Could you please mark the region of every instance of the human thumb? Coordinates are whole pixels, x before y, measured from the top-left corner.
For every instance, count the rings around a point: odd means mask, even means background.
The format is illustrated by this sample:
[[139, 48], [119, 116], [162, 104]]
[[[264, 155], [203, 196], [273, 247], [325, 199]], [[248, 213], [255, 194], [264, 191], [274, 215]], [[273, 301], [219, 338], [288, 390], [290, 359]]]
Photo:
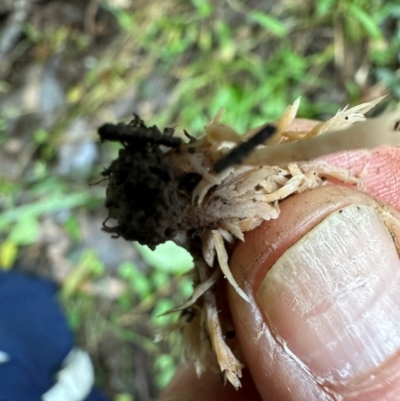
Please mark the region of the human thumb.
[[264, 400], [354, 400], [400, 400], [400, 263], [399, 259], [400, 217], [399, 213], [364, 194], [345, 188], [326, 186], [289, 198], [281, 203], [281, 215], [279, 219], [267, 222], [247, 235], [245, 241], [237, 246], [230, 260], [230, 266], [236, 279], [252, 300], [250, 304], [242, 300], [233, 289], [228, 289], [229, 300], [237, 335], [244, 353], [246, 362], [259, 393]]

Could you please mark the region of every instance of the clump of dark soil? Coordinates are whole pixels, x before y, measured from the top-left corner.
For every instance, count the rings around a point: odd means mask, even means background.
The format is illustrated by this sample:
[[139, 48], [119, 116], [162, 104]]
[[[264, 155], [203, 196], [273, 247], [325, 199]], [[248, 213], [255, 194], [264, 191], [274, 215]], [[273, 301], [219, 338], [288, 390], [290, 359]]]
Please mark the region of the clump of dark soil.
[[[135, 115], [134, 119], [128, 124], [121, 123], [116, 125], [106, 124], [99, 128], [99, 134], [102, 140], [120, 141], [124, 147], [119, 151], [119, 155], [103, 173], [109, 179], [106, 195], [106, 206], [109, 211], [108, 219], [115, 219], [118, 224], [112, 227], [108, 226], [104, 222], [104, 230], [131, 241], [137, 241], [152, 248], [161, 243], [174, 238], [178, 231], [181, 231], [185, 214], [189, 207], [190, 196], [187, 183], [188, 177], [177, 177], [168, 163], [165, 156], [169, 148], [179, 148], [181, 144], [181, 139], [173, 136], [173, 129], [166, 128], [162, 134], [156, 126], [147, 127], [141, 119]], [[166, 151], [160, 148], [160, 144], [164, 146]], [[199, 178], [194, 180], [198, 182]]]

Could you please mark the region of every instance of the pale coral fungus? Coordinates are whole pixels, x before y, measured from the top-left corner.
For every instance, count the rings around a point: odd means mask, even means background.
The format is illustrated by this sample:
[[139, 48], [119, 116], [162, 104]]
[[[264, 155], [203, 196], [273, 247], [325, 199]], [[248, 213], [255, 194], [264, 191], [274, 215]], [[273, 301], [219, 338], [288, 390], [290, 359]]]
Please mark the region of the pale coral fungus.
[[380, 98], [349, 109], [346, 107], [326, 122], [316, 124], [310, 131], [291, 131], [290, 127], [297, 113], [300, 99], [288, 108], [277, 123], [264, 125], [241, 135], [220, 122], [220, 113], [205, 129], [205, 135], [197, 141], [191, 138], [187, 144], [174, 135], [173, 129], [166, 129], [163, 134], [155, 127], [148, 127], [137, 117], [129, 124], [107, 124], [98, 130], [102, 140], [119, 140], [124, 146], [118, 157], [103, 173], [109, 180], [106, 197], [109, 217], [118, 223], [114, 226], [103, 226], [107, 232], [154, 247], [167, 240], [172, 240], [192, 253], [195, 263], [194, 279], [195, 287], [191, 299], [172, 311], [181, 311], [180, 320], [169, 329], [181, 329], [185, 358], [194, 362], [197, 372], [201, 373], [209, 362], [209, 353], [214, 351], [221, 374], [238, 389], [240, 382], [242, 364], [226, 342], [222, 327], [226, 324], [218, 313], [218, 299], [215, 289], [220, 278], [224, 276], [244, 300], [249, 301], [248, 295], [237, 284], [229, 268], [229, 253], [236, 242], [244, 240], [244, 233], [258, 227], [263, 221], [278, 218], [280, 211], [279, 202], [293, 194], [327, 184], [330, 179], [357, 186], [361, 179], [348, 170], [336, 167], [315, 159], [323, 155], [349, 149], [372, 148], [381, 144], [400, 145], [400, 133], [396, 129], [400, 116], [398, 110], [374, 119], [367, 119], [363, 116], [383, 98]]

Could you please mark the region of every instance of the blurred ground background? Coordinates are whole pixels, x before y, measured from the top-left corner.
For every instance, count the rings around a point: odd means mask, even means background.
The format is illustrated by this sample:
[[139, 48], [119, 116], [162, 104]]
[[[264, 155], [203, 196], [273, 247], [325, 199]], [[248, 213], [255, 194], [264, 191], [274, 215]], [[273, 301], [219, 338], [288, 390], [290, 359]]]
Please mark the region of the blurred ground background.
[[147, 248], [111, 238], [100, 229], [107, 212], [103, 207], [105, 183], [93, 184], [101, 179], [100, 173], [117, 154], [118, 145], [99, 143], [95, 130], [103, 123], [127, 120], [134, 111], [152, 125], [177, 125], [178, 130], [185, 128], [193, 135], [201, 134], [202, 128], [222, 106], [226, 109], [224, 121], [240, 131], [278, 117], [289, 103], [302, 95], [301, 117], [326, 118], [348, 103], [354, 104], [388, 93], [388, 104], [400, 100], [400, 5], [397, 0], [282, 0], [278, 1], [240, 0], [103, 0], [0, 0], [0, 265], [5, 269], [17, 269], [51, 278], [60, 284], [62, 301], [80, 344], [89, 350], [97, 370], [98, 382], [114, 401], [153, 400], [170, 379], [179, 358], [179, 345], [174, 337], [160, 344], [153, 343], [154, 332], [175, 317], [156, 317], [189, 296], [191, 291], [190, 278], [184, 275], [191, 267], [190, 257], [168, 244], [152, 252]]

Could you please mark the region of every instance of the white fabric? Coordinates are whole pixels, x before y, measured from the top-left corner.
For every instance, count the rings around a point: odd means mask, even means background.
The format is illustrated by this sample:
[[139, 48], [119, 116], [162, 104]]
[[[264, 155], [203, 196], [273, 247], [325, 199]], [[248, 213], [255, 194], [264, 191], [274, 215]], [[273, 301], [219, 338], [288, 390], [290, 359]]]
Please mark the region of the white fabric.
[[57, 380], [53, 387], [48, 390], [42, 397], [42, 401], [83, 401], [89, 394], [92, 388], [94, 381], [94, 370], [89, 355], [81, 349], [73, 348], [64, 361], [62, 369], [57, 374]]
[[10, 360], [9, 355], [2, 351], [0, 351], [0, 364], [7, 362]]

